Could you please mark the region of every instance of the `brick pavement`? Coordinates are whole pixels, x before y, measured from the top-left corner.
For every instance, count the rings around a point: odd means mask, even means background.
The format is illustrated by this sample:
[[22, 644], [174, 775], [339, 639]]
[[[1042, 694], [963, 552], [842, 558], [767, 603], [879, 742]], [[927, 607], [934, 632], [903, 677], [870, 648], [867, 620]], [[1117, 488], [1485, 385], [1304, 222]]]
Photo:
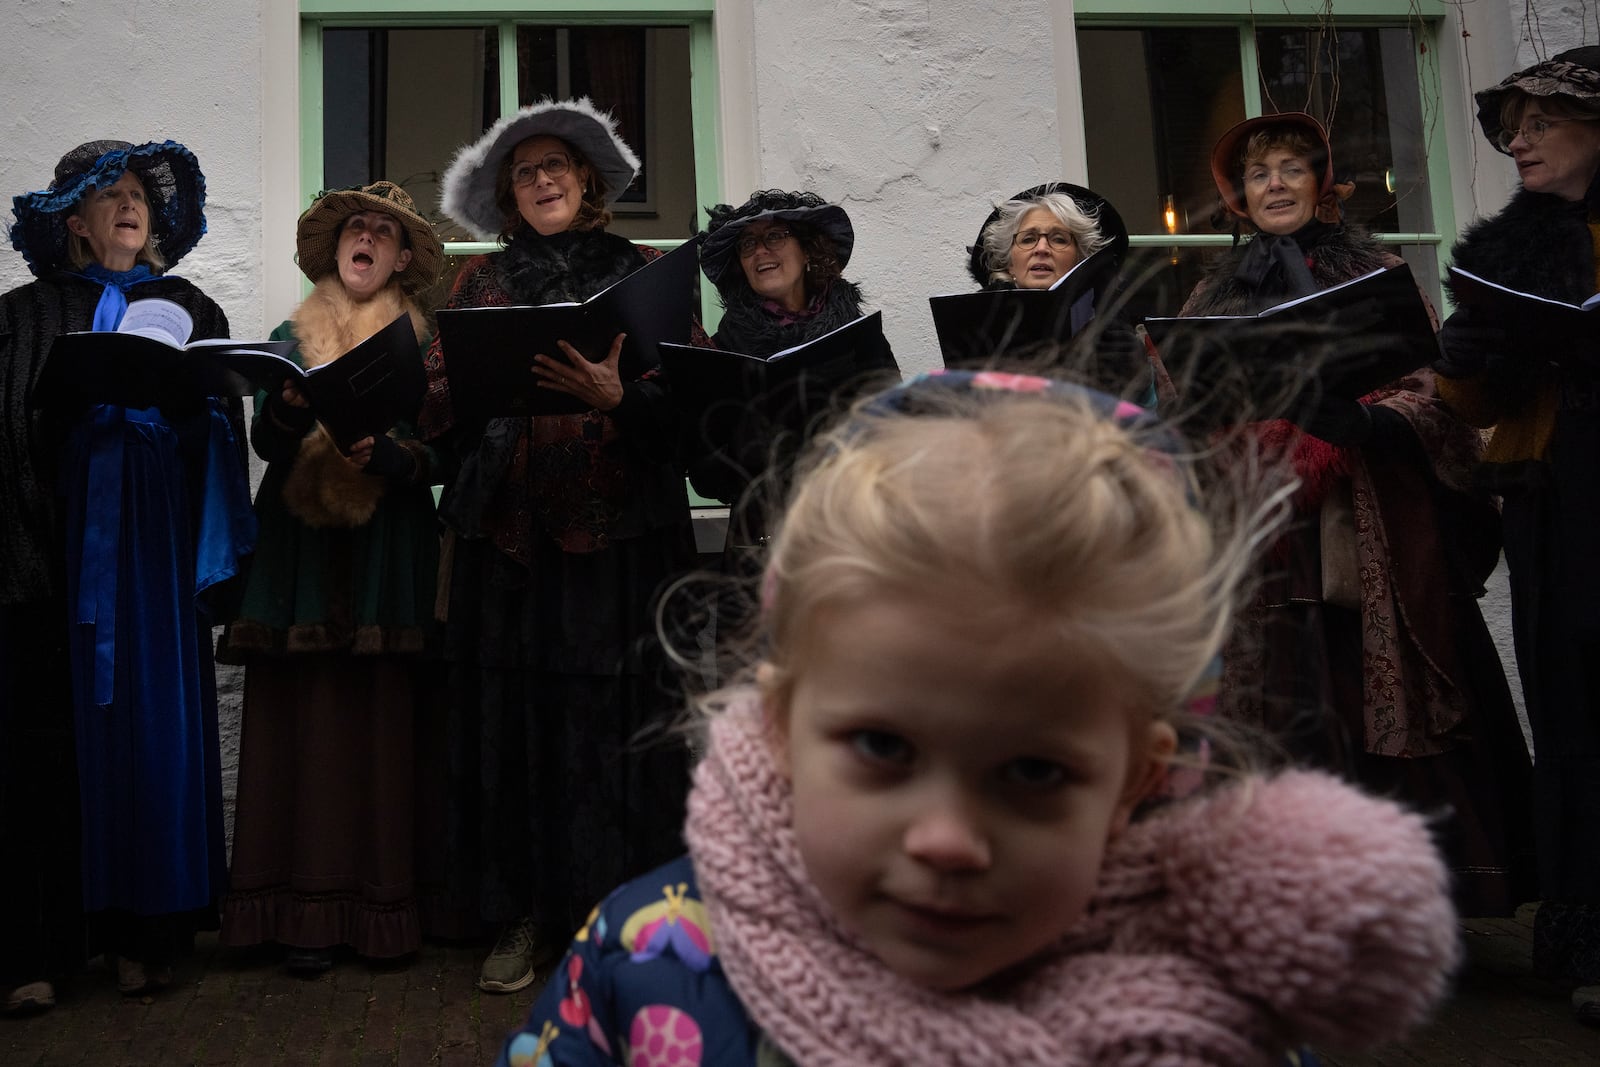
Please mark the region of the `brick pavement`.
[[331, 972], [310, 980], [289, 975], [281, 965], [281, 953], [219, 948], [214, 935], [201, 935], [195, 956], [176, 968], [174, 986], [152, 997], [121, 998], [110, 973], [98, 967], [80, 978], [52, 1011], [24, 1019], [0, 1019], [0, 1062], [7, 1067], [209, 1065], [238, 1064], [247, 1067], [310, 1067], [314, 1065], [477, 1065], [490, 1063], [507, 1033], [519, 1023], [539, 983], [521, 995], [495, 996], [480, 993], [473, 984], [484, 948], [428, 945], [407, 965], [379, 969], [353, 958], [343, 958]]
[[[249, 1067], [342, 1067], [489, 1064], [507, 1032], [519, 1022], [538, 986], [511, 996], [486, 996], [473, 987], [482, 948], [427, 946], [410, 965], [377, 970], [356, 959], [342, 960], [331, 973], [309, 981], [286, 974], [274, 953], [225, 951], [210, 935], [200, 939], [195, 956], [178, 968], [175, 985], [154, 998], [119, 998], [111, 975], [100, 969], [82, 977], [55, 1010], [32, 1018], [0, 1018], [0, 1062], [7, 1067], [207, 1065], [240, 1064]], [[1468, 921], [1465, 936], [1470, 957], [1454, 998], [1432, 1025], [1406, 1044], [1363, 1056], [1323, 1054], [1328, 1067], [1415, 1067], [1419, 1065], [1509, 1065], [1519, 1067], [1600, 1067], [1600, 1030], [1576, 1023], [1567, 1007], [1565, 990], [1534, 979], [1529, 972], [1530, 912], [1526, 908], [1517, 919]]]

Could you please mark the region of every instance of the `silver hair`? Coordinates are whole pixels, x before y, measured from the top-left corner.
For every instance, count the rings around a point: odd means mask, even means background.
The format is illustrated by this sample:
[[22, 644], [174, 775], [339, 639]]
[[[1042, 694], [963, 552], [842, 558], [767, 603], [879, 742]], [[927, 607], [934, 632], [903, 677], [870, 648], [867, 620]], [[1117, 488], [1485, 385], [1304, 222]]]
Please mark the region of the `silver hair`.
[[1020, 227], [1021, 219], [1034, 208], [1045, 208], [1072, 233], [1081, 258], [1086, 258], [1110, 242], [1110, 238], [1100, 232], [1098, 214], [1087, 212], [1071, 195], [1055, 192], [1041, 195], [1036, 198], [1008, 200], [998, 206], [999, 217], [985, 229], [982, 239], [984, 265], [990, 273], [990, 282], [1014, 282], [1009, 270], [1009, 260], [1013, 240]]

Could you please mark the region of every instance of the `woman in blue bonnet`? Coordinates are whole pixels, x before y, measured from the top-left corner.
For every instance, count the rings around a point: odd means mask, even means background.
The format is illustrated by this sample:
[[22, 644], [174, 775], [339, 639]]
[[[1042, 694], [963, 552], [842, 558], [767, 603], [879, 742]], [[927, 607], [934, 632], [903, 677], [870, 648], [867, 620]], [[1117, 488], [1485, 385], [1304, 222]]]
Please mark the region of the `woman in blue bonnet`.
[[0, 754], [0, 947], [7, 1012], [47, 1008], [56, 1000], [53, 983], [83, 963], [85, 914], [101, 947], [117, 960], [119, 988], [130, 996], [170, 981], [172, 962], [199, 923], [215, 924], [215, 903], [225, 882], [211, 607], [255, 539], [244, 462], [241, 404], [178, 394], [144, 410], [111, 405], [33, 410], [30, 396], [56, 336], [66, 332], [116, 330], [130, 302], [160, 297], [182, 306], [193, 319], [192, 339], [226, 337], [229, 327], [223, 311], [194, 284], [168, 273], [204, 235], [204, 178], [193, 152], [173, 141], [139, 145], [107, 140], [82, 144], [61, 158], [49, 189], [15, 197], [10, 238], [37, 279], [0, 297]]

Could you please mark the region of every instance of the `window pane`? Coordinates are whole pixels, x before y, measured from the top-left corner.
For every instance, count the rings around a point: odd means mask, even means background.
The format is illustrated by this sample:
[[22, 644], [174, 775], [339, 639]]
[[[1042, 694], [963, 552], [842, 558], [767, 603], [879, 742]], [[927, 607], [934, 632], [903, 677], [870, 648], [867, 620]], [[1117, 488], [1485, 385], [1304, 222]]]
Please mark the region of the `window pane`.
[[633, 238], [685, 236], [695, 229], [695, 184], [691, 104], [689, 92], [689, 32], [685, 28], [625, 26], [552, 27], [518, 26], [519, 104], [525, 106], [541, 99], [585, 96], [616, 118], [620, 134], [642, 161], [639, 174], [615, 204], [613, 230]]
[[1167, 233], [1162, 213], [1171, 196], [1178, 232], [1214, 232], [1207, 221], [1218, 199], [1209, 169], [1209, 149], [1219, 134], [1245, 117], [1237, 32], [1232, 29], [1078, 29], [1078, 43], [1084, 99], [1089, 185], [1115, 204], [1133, 233]]
[[1263, 29], [1257, 32], [1264, 111], [1304, 111], [1328, 121], [1337, 181], [1354, 181], [1356, 190], [1345, 206], [1347, 217], [1373, 231], [1430, 231], [1434, 228], [1426, 169], [1426, 143], [1429, 132], [1423, 125], [1414, 42], [1409, 28], [1329, 30], [1314, 28]]
[[[1210, 147], [1222, 132], [1245, 117], [1237, 30], [1230, 29], [1083, 29], [1077, 30], [1084, 99], [1089, 185], [1115, 204], [1132, 233], [1169, 233], [1164, 214], [1170, 196], [1177, 233], [1216, 233], [1210, 220], [1218, 200], [1209, 168]], [[1175, 314], [1203, 274], [1212, 251], [1194, 248], [1147, 247], [1135, 250], [1127, 276], [1131, 283], [1124, 312], [1129, 318]], [[1131, 131], [1150, 131], [1146, 137]]]
[[497, 34], [491, 27], [412, 29], [327, 28], [323, 34], [324, 188], [338, 188], [386, 178], [404, 187], [446, 240], [468, 236], [438, 211], [440, 175], [458, 148], [483, 133], [500, 112], [497, 62]]

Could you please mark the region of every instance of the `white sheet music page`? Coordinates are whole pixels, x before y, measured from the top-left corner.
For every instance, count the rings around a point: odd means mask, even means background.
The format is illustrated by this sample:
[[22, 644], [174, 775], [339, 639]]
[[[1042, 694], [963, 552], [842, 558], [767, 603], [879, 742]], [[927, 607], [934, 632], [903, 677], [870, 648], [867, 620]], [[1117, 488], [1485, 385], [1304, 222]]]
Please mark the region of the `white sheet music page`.
[[184, 348], [193, 330], [193, 320], [187, 311], [175, 302], [162, 298], [148, 298], [129, 303], [117, 332], [137, 334], [157, 340], [176, 348]]

